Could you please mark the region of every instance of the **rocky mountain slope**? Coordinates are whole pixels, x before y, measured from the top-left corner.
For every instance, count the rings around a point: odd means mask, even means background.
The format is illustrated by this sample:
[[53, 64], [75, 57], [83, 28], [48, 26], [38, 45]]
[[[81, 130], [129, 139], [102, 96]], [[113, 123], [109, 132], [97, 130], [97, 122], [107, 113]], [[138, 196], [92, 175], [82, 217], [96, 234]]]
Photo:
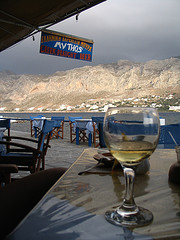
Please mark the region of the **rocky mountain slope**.
[[76, 106], [83, 103], [87, 105], [92, 101], [96, 102], [100, 101], [111, 102], [112, 99], [122, 101], [126, 98], [135, 97], [146, 97], [152, 95], [166, 96], [170, 94], [176, 95], [179, 99], [180, 91], [180, 59], [176, 58], [171, 58], [164, 60], [154, 60], [143, 63], [132, 62], [125, 60], [121, 60], [116, 63], [78, 68], [66, 71], [60, 71], [50, 75], [18, 75], [7, 72], [0, 72], [0, 93], [1, 95], [0, 108], [11, 111], [15, 109], [22, 111], [41, 109], [49, 109], [54, 110], [60, 109], [62, 105]]

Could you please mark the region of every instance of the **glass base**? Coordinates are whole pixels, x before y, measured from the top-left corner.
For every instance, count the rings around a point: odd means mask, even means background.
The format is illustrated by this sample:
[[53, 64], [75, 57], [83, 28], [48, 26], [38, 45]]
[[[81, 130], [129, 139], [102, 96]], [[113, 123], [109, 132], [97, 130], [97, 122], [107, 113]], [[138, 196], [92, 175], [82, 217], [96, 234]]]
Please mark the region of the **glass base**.
[[153, 219], [153, 215], [152, 214], [149, 210], [139, 207], [137, 207], [136, 211], [132, 212], [128, 212], [123, 210], [124, 209], [120, 207], [116, 209], [111, 211], [107, 211], [105, 214], [105, 219], [109, 222], [115, 225], [121, 226], [132, 227], [139, 227], [147, 225], [151, 223]]

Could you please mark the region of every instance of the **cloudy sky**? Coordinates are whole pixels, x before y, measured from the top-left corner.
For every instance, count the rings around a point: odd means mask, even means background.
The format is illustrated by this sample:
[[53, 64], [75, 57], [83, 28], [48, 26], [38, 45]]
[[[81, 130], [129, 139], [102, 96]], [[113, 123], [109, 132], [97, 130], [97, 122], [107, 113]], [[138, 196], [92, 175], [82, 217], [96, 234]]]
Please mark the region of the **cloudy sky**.
[[109, 63], [116, 62], [121, 59], [126, 59], [132, 61], [142, 62], [154, 59], [162, 60], [174, 56], [180, 56], [180, 0], [108, 0], [101, 4], [81, 13], [77, 22], [74, 16], [52, 27], [49, 29], [94, 40], [93, 57], [92, 62], [88, 62], [60, 57], [41, 54], [39, 53], [40, 39], [40, 33], [35, 35], [35, 42], [31, 37], [21, 42], [14, 46], [7, 49], [0, 53], [0, 71], [4, 70], [8, 70], [18, 74], [51, 74], [57, 71], [67, 70], [88, 65], [92, 66], [104, 63]]

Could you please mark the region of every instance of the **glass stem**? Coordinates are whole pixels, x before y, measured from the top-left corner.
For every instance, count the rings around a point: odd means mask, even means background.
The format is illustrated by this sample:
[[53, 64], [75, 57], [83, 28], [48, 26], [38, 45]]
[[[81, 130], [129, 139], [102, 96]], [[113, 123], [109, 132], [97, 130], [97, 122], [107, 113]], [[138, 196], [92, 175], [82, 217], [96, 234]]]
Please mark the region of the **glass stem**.
[[122, 208], [123, 206], [124, 210], [131, 211], [137, 211], [137, 207], [134, 200], [134, 194], [133, 196], [134, 190], [134, 183], [135, 173], [133, 169], [132, 168], [128, 168], [124, 167], [123, 169], [126, 183], [125, 196], [124, 198]]

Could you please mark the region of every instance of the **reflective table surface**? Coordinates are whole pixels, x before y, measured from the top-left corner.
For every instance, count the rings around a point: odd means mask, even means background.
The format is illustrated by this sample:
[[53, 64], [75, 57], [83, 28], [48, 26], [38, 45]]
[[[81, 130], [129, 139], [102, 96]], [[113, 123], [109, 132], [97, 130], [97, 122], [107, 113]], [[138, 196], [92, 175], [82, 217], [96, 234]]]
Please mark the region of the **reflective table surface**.
[[152, 223], [147, 226], [133, 229], [124, 227], [115, 226], [106, 221], [103, 214], [108, 210], [116, 207], [120, 205], [123, 199], [125, 186], [125, 181], [121, 168], [117, 168], [112, 172], [110, 168], [98, 167], [89, 172], [78, 176], [78, 172], [97, 164], [97, 161], [93, 159], [94, 154], [97, 154], [97, 149], [90, 148], [85, 150], [82, 154], [74, 163], [65, 174], [52, 188], [7, 239], [43, 239], [83, 240], [100, 239], [104, 240], [137, 239], [180, 239], [180, 186], [169, 182], [168, 179], [168, 174], [170, 166], [177, 161], [175, 149], [157, 149], [150, 158], [150, 170], [148, 174], [142, 175], [136, 175], [134, 194], [137, 205], [147, 208], [153, 213], [154, 218]]

